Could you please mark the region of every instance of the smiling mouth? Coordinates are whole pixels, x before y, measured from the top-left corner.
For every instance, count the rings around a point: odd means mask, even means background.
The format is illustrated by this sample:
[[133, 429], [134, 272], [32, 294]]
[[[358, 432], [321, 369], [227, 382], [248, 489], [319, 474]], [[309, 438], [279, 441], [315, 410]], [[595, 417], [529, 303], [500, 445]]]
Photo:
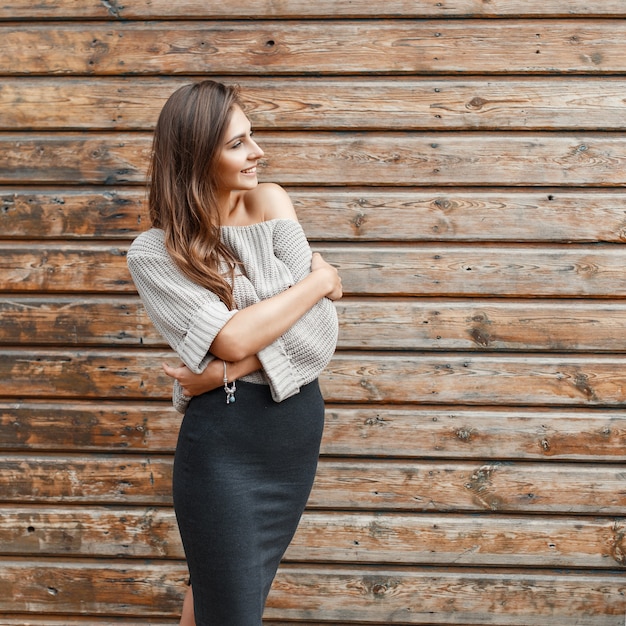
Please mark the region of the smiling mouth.
[[257, 168], [258, 167], [254, 166], [250, 168], [245, 170], [242, 170], [241, 173], [246, 174], [251, 174], [256, 173]]

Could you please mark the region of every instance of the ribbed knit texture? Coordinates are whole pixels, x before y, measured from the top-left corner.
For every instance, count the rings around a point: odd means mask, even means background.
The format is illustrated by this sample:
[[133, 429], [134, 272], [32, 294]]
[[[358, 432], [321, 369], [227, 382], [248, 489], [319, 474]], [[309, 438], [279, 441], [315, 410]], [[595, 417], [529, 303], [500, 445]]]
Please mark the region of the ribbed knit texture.
[[[223, 326], [239, 310], [283, 291], [303, 279], [310, 271], [312, 253], [301, 226], [293, 220], [277, 219], [246, 226], [231, 226], [221, 228], [222, 240], [242, 263], [242, 272], [235, 276], [233, 292], [236, 310], [229, 310], [215, 294], [191, 281], [178, 268], [165, 249], [163, 230], [151, 229], [138, 236], [132, 244], [127, 259], [132, 278], [149, 316], [156, 328], [191, 371], [200, 374], [213, 357], [209, 352], [210, 345]], [[260, 384], [269, 384], [273, 399], [279, 402], [297, 393], [302, 386], [316, 379], [331, 359], [336, 346], [338, 326], [335, 306], [324, 297], [281, 337], [257, 354], [264, 370], [242, 377], [245, 381]], [[173, 402], [177, 410], [184, 412], [188, 403], [177, 381], [174, 385]]]

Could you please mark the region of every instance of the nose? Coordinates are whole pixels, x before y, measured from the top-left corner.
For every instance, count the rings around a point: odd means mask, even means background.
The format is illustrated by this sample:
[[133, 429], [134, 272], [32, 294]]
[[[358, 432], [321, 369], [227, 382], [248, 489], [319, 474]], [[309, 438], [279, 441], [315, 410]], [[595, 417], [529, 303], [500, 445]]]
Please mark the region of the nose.
[[250, 155], [252, 159], [258, 159], [264, 156], [264, 152], [260, 147], [257, 142], [253, 139], [251, 139], [251, 155]]

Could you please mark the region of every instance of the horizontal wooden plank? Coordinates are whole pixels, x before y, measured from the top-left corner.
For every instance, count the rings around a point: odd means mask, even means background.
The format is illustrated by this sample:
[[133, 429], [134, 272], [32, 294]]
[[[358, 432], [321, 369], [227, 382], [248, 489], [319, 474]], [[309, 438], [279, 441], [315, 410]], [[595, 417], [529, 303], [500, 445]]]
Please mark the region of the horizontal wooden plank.
[[[314, 246], [329, 262], [339, 269], [345, 296], [517, 297], [620, 298], [626, 296], [626, 276], [623, 271], [626, 260], [626, 250], [621, 246], [547, 246], [419, 245], [320, 245]], [[48, 292], [133, 294], [135, 290], [126, 262], [127, 242], [111, 243], [62, 243], [53, 245], [42, 243], [0, 243], [0, 289], [16, 293]]]
[[325, 513], [309, 511], [303, 517], [285, 558], [287, 562], [321, 561], [326, 562], [383, 563], [487, 567], [485, 566], [536, 567], [626, 568], [626, 527], [623, 519], [592, 519], [569, 517], [520, 517], [449, 515], [366, 514]]
[[[626, 352], [626, 303], [614, 301], [562, 300], [459, 300], [392, 298], [346, 298], [336, 303], [339, 321], [338, 348], [342, 350], [450, 350], [493, 351]], [[0, 296], [0, 345], [90, 346], [116, 347], [139, 346], [168, 348], [151, 323], [138, 297], [133, 295], [89, 296], [41, 295]]]
[[[626, 401], [626, 356], [514, 355], [464, 354], [413, 354], [399, 353], [377, 354], [338, 352], [320, 377], [322, 392], [329, 403], [403, 404], [408, 403], [432, 404], [598, 407], [622, 407]], [[167, 400], [172, 382], [163, 372], [160, 364], [165, 361], [175, 364], [179, 362], [172, 352], [119, 350], [64, 350], [13, 348], [0, 352], [0, 395], [8, 399], [144, 399]]]
[[0, 567], [0, 587], [4, 592], [0, 597], [0, 613], [24, 613], [35, 618], [39, 612], [51, 615], [94, 615], [111, 618], [118, 616], [125, 618], [140, 617], [144, 619], [154, 616], [158, 618], [179, 616], [188, 577], [186, 566], [180, 562], [166, 563], [144, 563], [116, 561], [81, 561], [57, 559], [51, 560], [39, 559], [34, 564], [31, 559], [2, 560]]
[[[626, 336], [626, 303], [605, 301], [509, 301], [487, 300], [482, 301], [413, 299], [345, 299], [336, 303], [339, 317], [339, 349], [412, 350], [461, 350], [610, 352], [614, 353], [626, 351], [622, 338]], [[53, 296], [0, 297], [0, 346], [21, 344], [69, 346], [149, 346], [167, 348], [166, 344], [153, 326], [136, 296], [83, 297]]]
[[432, 462], [373, 461], [354, 463], [350, 461], [332, 461], [323, 459], [320, 464], [309, 502], [311, 508], [361, 509], [434, 512], [439, 511], [453, 512], [470, 511], [519, 512], [606, 515], [624, 515], [626, 511], [626, 494], [624, 487], [623, 465], [603, 466], [572, 464], [472, 463]]
[[0, 289], [6, 291], [44, 291], [50, 293], [57, 291], [70, 291], [75, 293], [94, 292], [120, 292], [133, 293], [134, 286], [126, 265], [127, 244], [98, 244], [80, 247], [70, 244], [34, 244], [24, 243], [17, 247], [10, 244], [0, 244], [0, 267], [4, 280], [0, 279]]
[[515, 246], [413, 246], [396, 244], [395, 246], [372, 246], [367, 249], [351, 245], [315, 246], [337, 268], [342, 277], [345, 295], [416, 296], [445, 296], [572, 297], [621, 296], [626, 294], [626, 278], [623, 273], [624, 253], [619, 247], [611, 246], [603, 247], [569, 246], [565, 247]]
[[[624, 79], [609, 77], [504, 77], [386, 78], [373, 76], [368, 78], [303, 78], [296, 81], [286, 78], [264, 77], [216, 77], [228, 83], [235, 82], [241, 87], [247, 113], [257, 131], [267, 129], [353, 130], [357, 129], [402, 130], [623, 130], [626, 125], [626, 106], [623, 95], [626, 85]], [[109, 77], [87, 78], [18, 77], [4, 78], [0, 92], [0, 130], [115, 130], [122, 131], [135, 130], [152, 131], [164, 102], [175, 89], [190, 82], [189, 78]]]
[[45, 239], [49, 238], [69, 240], [76, 239], [130, 239], [151, 226], [146, 205], [146, 190], [139, 188], [70, 189], [36, 190], [31, 188], [0, 189], [0, 221], [3, 239]]
[[[308, 506], [313, 509], [433, 512], [486, 512], [585, 515], [626, 515], [626, 492], [623, 487], [623, 464], [610, 465], [573, 463], [469, 462], [407, 460], [337, 460], [321, 458]], [[171, 504], [171, 473], [173, 460], [171, 456], [5, 454], [0, 461], [0, 492], [5, 503], [78, 504], [123, 504], [163, 506]]]
[[0, 145], [4, 144], [0, 161], [0, 183], [21, 182], [31, 184], [48, 182], [54, 184], [95, 182], [100, 181], [108, 185], [128, 182], [133, 183], [144, 182], [144, 176], [150, 152], [150, 139], [149, 135], [124, 134], [120, 133], [113, 136], [101, 136], [77, 135], [62, 136], [53, 134], [34, 136], [30, 134], [7, 133], [0, 135]]
[[[504, 242], [624, 242], [626, 238], [626, 193], [623, 189], [551, 190], [469, 189], [444, 191], [440, 189], [383, 189], [304, 188], [292, 187], [288, 190], [306, 234], [311, 241], [407, 241], [464, 242], [479, 241]], [[0, 189], [0, 219], [2, 239], [131, 239], [150, 226], [143, 188], [76, 189], [71, 188], [34, 190], [30, 188]]]
[[19, 616], [6, 614], [0, 616], [0, 626], [178, 626], [179, 620], [176, 618], [167, 619], [167, 618], [152, 619], [114, 618], [66, 616], [60, 619], [56, 615], [55, 617], [42, 615], [25, 615]]
[[375, 567], [370, 571], [337, 569], [310, 585], [301, 579], [300, 568], [283, 568], [274, 585], [268, 601], [266, 615], [270, 618], [281, 616], [296, 618], [300, 615], [317, 615], [340, 624], [355, 618], [366, 623], [382, 621], [386, 624], [500, 624], [510, 626], [543, 626], [547, 623], [575, 623], [581, 626], [621, 626], [626, 606], [624, 578], [616, 575], [604, 578], [586, 575], [570, 575], [559, 572], [540, 574], [523, 571], [514, 573], [423, 570], [414, 572], [404, 570], [386, 571]]
[[322, 388], [329, 401], [374, 403], [381, 402], [406, 402], [478, 405], [518, 405], [623, 406], [626, 398], [626, 380], [622, 380], [620, 371], [623, 366], [621, 357], [596, 357], [592, 358], [542, 355], [497, 357], [486, 355], [406, 355], [400, 354], [385, 356], [337, 353], [321, 378]]
[[[371, 624], [492, 624], [496, 626], [543, 626], [547, 623], [575, 623], [580, 626], [622, 626], [626, 604], [624, 574], [597, 574], [555, 571], [536, 572], [527, 570], [475, 571], [465, 569], [350, 567], [323, 568], [284, 565], [280, 568], [268, 600], [265, 616], [270, 622], [307, 619], [338, 624], [362, 623]], [[62, 561], [35, 566], [26, 561], [3, 561], [0, 570], [0, 584], [10, 592], [0, 599], [0, 611], [59, 614], [66, 613], [97, 613], [128, 618], [133, 615], [164, 617], [177, 614], [184, 589], [185, 568], [177, 563], [131, 564], [119, 562], [114, 570], [109, 563], [81, 563]]]
[[[569, 247], [563, 248], [455, 246], [437, 247], [417, 246], [315, 246], [342, 274], [345, 295], [449, 296], [570, 297], [622, 297], [626, 292], [626, 281], [622, 271], [625, 252], [617, 247]], [[0, 243], [0, 268], [3, 272], [0, 285], [4, 290], [19, 292], [65, 292], [134, 293], [135, 289], [126, 266], [126, 244], [97, 243], [84, 245], [76, 244], [20, 244]]]
[[[577, 352], [619, 352], [626, 349], [626, 303], [605, 301], [573, 300], [466, 300], [375, 298], [346, 298], [335, 303], [340, 323], [339, 349], [446, 350], [548, 351]], [[2, 316], [2, 305], [0, 299], [0, 320]]]
[[5, 454], [0, 461], [0, 479], [2, 498], [5, 502], [34, 503], [38, 502], [115, 504], [120, 503], [131, 503], [151, 505], [171, 505], [172, 456], [158, 456], [92, 455], [86, 456], [67, 454], [63, 459], [50, 455], [21, 455]]
[[604, 0], [600, 3], [591, 4], [583, 0], [571, 0], [565, 4], [562, 0], [527, 0], [523, 3], [517, 3], [506, 0], [492, 0], [488, 3], [477, 0], [461, 0], [438, 2], [430, 0], [417, 3], [404, 0], [390, 0], [384, 4], [372, 3], [368, 0], [353, 0], [345, 4], [327, 0], [311, 3], [304, 0], [249, 0], [243, 5], [237, 0], [179, 0], [174, 3], [163, 0], [127, 0], [122, 4], [115, 2], [82, 2], [77, 6], [74, 0], [52, 0], [35, 4], [30, 0], [8, 0], [0, 6], [0, 19], [12, 20], [17, 19], [186, 19], [196, 18], [215, 19], [232, 19], [237, 16], [244, 18], [296, 18], [319, 17], [323, 18], [354, 17], [457, 17], [576, 16], [626, 16], [626, 12], [620, 0]]
[[322, 449], [324, 455], [449, 458], [468, 460], [473, 459], [553, 459], [608, 462], [623, 462], [626, 458], [626, 416], [621, 414], [621, 407], [614, 412], [592, 411], [546, 411], [535, 409], [464, 409], [457, 407], [442, 409], [422, 407], [409, 408], [387, 407], [356, 407], [328, 406]]
[[127, 617], [125, 619], [117, 617], [113, 618], [101, 617], [82, 617], [68, 616], [61, 618], [42, 615], [41, 613], [24, 615], [20, 616], [14, 615], [9, 615], [5, 614], [0, 616], [0, 626], [177, 626], [181, 622], [176, 618], [169, 618], [147, 619]]
[[[388, 513], [355, 513], [306, 511], [284, 559], [285, 562], [359, 563], [481, 567], [490, 566], [535, 567], [626, 568], [626, 521], [622, 518], [549, 517], [541, 516], [476, 516]], [[45, 556], [114, 558], [185, 559], [173, 510], [169, 508], [36, 507], [14, 506], [0, 520], [0, 552], [6, 556]]]
[[31, 24], [7, 23], [0, 38], [0, 73], [7, 75], [109, 75], [228, 74], [232, 75], [269, 74], [275, 75], [456, 73], [506, 74], [517, 73], [573, 73], [596, 74], [623, 72], [626, 68], [626, 51], [622, 43], [626, 37], [626, 23], [622, 20], [424, 20], [398, 19], [394, 20], [205, 21], [105, 23], [99, 22], [76, 24], [65, 22]]
[[[626, 185], [626, 173], [621, 165], [626, 156], [626, 140], [622, 134], [608, 133], [457, 133], [307, 132], [268, 132], [256, 135], [266, 154], [261, 161], [260, 179], [288, 185], [386, 185], [419, 187], [440, 186], [554, 186], [610, 187]], [[0, 184], [144, 184], [151, 139], [148, 133], [119, 133], [112, 135], [2, 133], [0, 137]]]
[[0, 344], [58, 345], [147, 346], [168, 347], [149, 320], [142, 304], [136, 296], [128, 295], [102, 297], [76, 296], [54, 296], [0, 297]]
[[[340, 456], [469, 459], [534, 460], [547, 459], [595, 462], [626, 462], [626, 417], [620, 408], [612, 411], [592, 410], [484, 409], [379, 406], [375, 407], [347, 407], [328, 404], [321, 455]], [[0, 402], [0, 449], [18, 451], [116, 452], [125, 451], [173, 454], [181, 417], [171, 406], [156, 403], [74, 402], [21, 402]]]

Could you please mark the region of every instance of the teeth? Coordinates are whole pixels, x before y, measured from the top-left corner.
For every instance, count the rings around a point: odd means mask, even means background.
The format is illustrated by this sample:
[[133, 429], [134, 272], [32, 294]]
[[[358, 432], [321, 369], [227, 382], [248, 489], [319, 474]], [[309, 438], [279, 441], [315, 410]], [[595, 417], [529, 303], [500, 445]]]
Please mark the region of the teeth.
[[242, 173], [248, 174], [246, 173], [252, 173], [256, 172], [256, 166], [253, 167], [245, 170], [242, 170]]

